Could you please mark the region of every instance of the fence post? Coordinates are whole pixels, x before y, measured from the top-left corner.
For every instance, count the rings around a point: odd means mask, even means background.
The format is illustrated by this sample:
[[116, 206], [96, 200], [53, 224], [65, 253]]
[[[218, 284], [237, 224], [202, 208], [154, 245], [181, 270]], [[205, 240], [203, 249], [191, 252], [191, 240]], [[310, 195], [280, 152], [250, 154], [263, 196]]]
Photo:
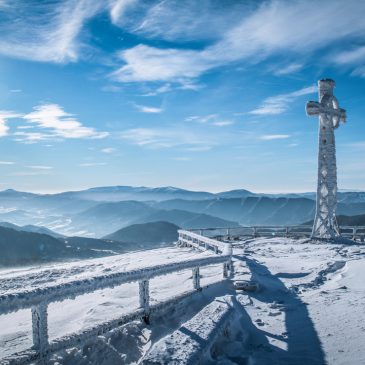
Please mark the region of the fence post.
[[223, 277], [226, 278], [228, 277], [228, 268], [229, 264], [226, 262], [224, 262], [223, 265]]
[[289, 236], [289, 227], [285, 227], [285, 237], [288, 238]]
[[256, 227], [252, 227], [253, 231], [253, 238], [256, 238], [257, 236], [257, 228]]
[[195, 267], [197, 268], [193, 268], [192, 271], [193, 286], [195, 290], [201, 290], [200, 281], [200, 272], [199, 267]]
[[149, 317], [150, 313], [149, 308], [149, 280], [146, 279], [144, 280], [139, 281], [139, 304], [142, 309], [143, 307], [144, 313], [142, 318], [146, 324], [150, 324]]
[[48, 347], [48, 321], [47, 304], [41, 303], [36, 306], [32, 307], [31, 311], [32, 313], [32, 331], [33, 343], [35, 350], [40, 354], [41, 360]]

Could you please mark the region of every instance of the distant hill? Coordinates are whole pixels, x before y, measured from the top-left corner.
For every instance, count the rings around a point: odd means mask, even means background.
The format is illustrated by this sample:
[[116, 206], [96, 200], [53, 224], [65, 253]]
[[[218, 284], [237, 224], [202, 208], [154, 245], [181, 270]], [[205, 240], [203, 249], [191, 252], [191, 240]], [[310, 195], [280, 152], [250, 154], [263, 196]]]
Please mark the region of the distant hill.
[[105, 239], [109, 239], [117, 241], [129, 242], [134, 243], [141, 245], [159, 244], [164, 243], [168, 244], [176, 241], [178, 237], [177, 230], [180, 228], [176, 225], [168, 222], [161, 221], [153, 222], [141, 224], [135, 224], [121, 229], [115, 232], [104, 237]]
[[156, 208], [153, 204], [149, 204], [135, 201], [123, 201], [117, 202], [101, 203], [91, 208], [72, 217], [72, 225], [77, 229], [94, 232], [96, 237], [102, 237], [109, 233], [130, 225], [144, 223], [162, 221], [169, 222], [183, 228], [200, 228], [237, 226], [238, 222], [230, 221], [217, 217], [202, 213], [198, 213], [190, 212], [178, 209], [165, 210]]
[[79, 237], [76, 236], [72, 237], [67, 237], [60, 240], [65, 243], [66, 246], [72, 247], [78, 249], [87, 249], [96, 250], [109, 251], [109, 254], [121, 253], [129, 250], [134, 248], [128, 243], [114, 241], [110, 239], [99, 239], [84, 237]]
[[[343, 226], [365, 226], [365, 214], [362, 214], [360, 215], [349, 216], [345, 215], [338, 215], [337, 218], [338, 225]], [[313, 224], [313, 220], [304, 223], [304, 225], [311, 225]]]
[[64, 236], [45, 227], [40, 226], [32, 225], [19, 226], [8, 222], [0, 222], [0, 226], [3, 227], [15, 229], [15, 230], [20, 231], [30, 232], [44, 234], [57, 238], [61, 238], [64, 237]]
[[22, 231], [21, 230], [0, 226], [0, 266], [19, 266], [58, 261], [92, 258], [117, 254], [143, 249], [157, 248], [170, 243], [176, 241], [178, 227], [168, 222], [155, 222], [146, 224], [132, 225], [116, 232], [108, 238], [104, 239], [97, 239], [82, 237], [72, 237], [56, 238], [46, 234]]
[[255, 194], [247, 190], [243, 189], [239, 189], [235, 190], [232, 190], [215, 194], [216, 197], [225, 198], [245, 198], [249, 196], [255, 196], [258, 194]]
[[160, 210], [140, 220], [140, 222], [145, 222], [166, 221], [172, 223], [181, 227], [185, 229], [204, 228], [219, 227], [227, 227], [238, 226], [238, 222], [231, 221], [210, 215], [202, 213], [195, 213], [177, 209], [173, 209], [171, 210]]
[[58, 197], [63, 197], [97, 201], [104, 201], [115, 202], [124, 200], [147, 201], [160, 201], [177, 198], [196, 200], [211, 198], [215, 194], [207, 192], [196, 192], [174, 187], [159, 187], [155, 188], [145, 187], [117, 186], [110, 186], [108, 187], [98, 187], [85, 190], [82, 191], [68, 192], [57, 194]]
[[30, 263], [51, 261], [82, 256], [74, 250], [68, 249], [64, 243], [57, 239], [48, 235], [15, 230], [10, 228], [0, 227], [0, 265], [8, 266], [15, 265], [20, 265]]
[[96, 237], [101, 237], [114, 231], [132, 224], [138, 223], [143, 219], [157, 211], [155, 209], [144, 203], [135, 201], [122, 201], [120, 202], [113, 202], [101, 203], [76, 215], [72, 216], [72, 225], [75, 229], [88, 231], [94, 233]]
[[338, 224], [340, 225], [347, 226], [345, 225], [352, 226], [365, 226], [365, 214], [360, 214], [362, 215], [347, 216], [343, 215], [339, 215], [337, 218]]

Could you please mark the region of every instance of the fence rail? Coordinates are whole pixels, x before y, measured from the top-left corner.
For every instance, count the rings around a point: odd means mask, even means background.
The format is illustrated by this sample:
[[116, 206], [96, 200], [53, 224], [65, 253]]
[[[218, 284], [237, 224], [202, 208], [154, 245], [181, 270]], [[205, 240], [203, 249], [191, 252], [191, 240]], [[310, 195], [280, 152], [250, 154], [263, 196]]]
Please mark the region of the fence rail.
[[[211, 238], [220, 239], [232, 239], [230, 240], [252, 237], [265, 237], [269, 236], [288, 237], [310, 237], [312, 232], [312, 226], [306, 225], [278, 226], [246, 226], [228, 227], [193, 229], [189, 230], [189, 232]], [[343, 237], [350, 238], [354, 240], [358, 240], [364, 243], [365, 237], [365, 226], [340, 226], [340, 232]]]
[[[4, 315], [23, 309], [30, 308], [32, 313], [32, 324], [33, 344], [32, 348], [0, 360], [0, 364], [25, 364], [37, 359], [41, 359], [53, 352], [72, 346], [80, 345], [91, 338], [101, 334], [137, 318], [141, 318], [148, 322], [150, 313], [158, 310], [185, 297], [186, 293], [181, 296], [177, 296], [165, 302], [150, 307], [149, 282], [152, 278], [192, 268], [192, 278], [194, 291], [201, 290], [199, 268], [208, 266], [223, 263], [223, 278], [228, 277], [227, 272], [230, 268], [231, 255], [223, 254], [208, 257], [155, 266], [126, 272], [121, 272], [84, 279], [33, 290], [0, 295], [0, 314]], [[78, 296], [100, 290], [115, 287], [130, 282], [138, 282], [139, 288], [139, 308], [133, 312], [122, 317], [96, 326], [86, 330], [56, 339], [50, 342], [48, 338], [48, 315], [47, 308], [50, 303], [70, 299], [74, 299]]]
[[194, 247], [200, 250], [211, 250], [215, 252], [213, 253], [219, 254], [232, 255], [232, 244], [228, 242], [222, 242], [205, 236], [200, 233], [198, 234], [192, 231], [184, 230], [178, 230], [179, 237], [178, 238], [178, 245], [183, 246], [189, 246]]

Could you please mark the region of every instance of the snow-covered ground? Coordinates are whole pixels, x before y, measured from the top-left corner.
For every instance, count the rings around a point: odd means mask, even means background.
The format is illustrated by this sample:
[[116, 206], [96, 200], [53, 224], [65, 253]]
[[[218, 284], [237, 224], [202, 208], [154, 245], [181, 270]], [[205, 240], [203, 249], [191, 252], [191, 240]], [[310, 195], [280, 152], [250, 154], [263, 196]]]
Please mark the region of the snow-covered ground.
[[[82, 351], [77, 349], [65, 351], [52, 357], [49, 363], [70, 364], [98, 364], [135, 363], [159, 339], [177, 329], [183, 323], [189, 320], [217, 296], [232, 295], [240, 309], [232, 324], [232, 336], [228, 339], [222, 338], [214, 351], [213, 364], [314, 364], [365, 364], [365, 246], [350, 246], [308, 243], [304, 240], [277, 238], [267, 239], [259, 238], [243, 242], [240, 248], [234, 249], [235, 280], [253, 280], [260, 285], [259, 291], [252, 293], [236, 293], [230, 281], [212, 285], [222, 279], [222, 266], [218, 265], [202, 269], [202, 285], [211, 284], [209, 288], [187, 299], [171, 311], [153, 317], [149, 326], [139, 322], [133, 322], [96, 339], [94, 345]], [[6, 293], [102, 274], [212, 255], [185, 248], [166, 248], [66, 264], [13, 270], [0, 271], [0, 294]], [[51, 339], [117, 316], [132, 310], [138, 306], [138, 284], [125, 284], [117, 288], [99, 291], [59, 303], [51, 304], [49, 308], [49, 327]], [[30, 310], [0, 317], [0, 357], [31, 346]], [[152, 303], [192, 289], [191, 269], [154, 279], [150, 283]]]
[[244, 320], [244, 326], [251, 329], [251, 335], [247, 343], [248, 357], [256, 364], [336, 364], [340, 365], [351, 364], [365, 364], [365, 246], [349, 246], [307, 243], [303, 240], [293, 240], [278, 238], [271, 239], [256, 239], [246, 244], [246, 248], [237, 253], [236, 277], [249, 278], [259, 283], [261, 290], [249, 296], [249, 304], [244, 305], [248, 315]]

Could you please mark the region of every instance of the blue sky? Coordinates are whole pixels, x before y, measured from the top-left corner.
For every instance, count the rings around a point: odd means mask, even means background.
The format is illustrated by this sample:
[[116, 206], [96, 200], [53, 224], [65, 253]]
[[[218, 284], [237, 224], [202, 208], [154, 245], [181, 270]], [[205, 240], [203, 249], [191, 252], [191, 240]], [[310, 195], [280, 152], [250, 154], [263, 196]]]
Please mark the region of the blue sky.
[[66, 0], [60, 1], [0, 0], [0, 189], [13, 188], [26, 191], [51, 192], [107, 185], [175, 186], [197, 190], [219, 191], [242, 188], [258, 192], [292, 192], [315, 191], [316, 181], [318, 119], [305, 116], [304, 106], [307, 100], [316, 100], [316, 81], [327, 76], [336, 80], [335, 93], [342, 107], [347, 110], [348, 122], [336, 131], [339, 189], [365, 190], [365, 126], [363, 119], [365, 112], [365, 2], [350, 0], [299, 1], [167, 0], [163, 1], [119, 0]]

